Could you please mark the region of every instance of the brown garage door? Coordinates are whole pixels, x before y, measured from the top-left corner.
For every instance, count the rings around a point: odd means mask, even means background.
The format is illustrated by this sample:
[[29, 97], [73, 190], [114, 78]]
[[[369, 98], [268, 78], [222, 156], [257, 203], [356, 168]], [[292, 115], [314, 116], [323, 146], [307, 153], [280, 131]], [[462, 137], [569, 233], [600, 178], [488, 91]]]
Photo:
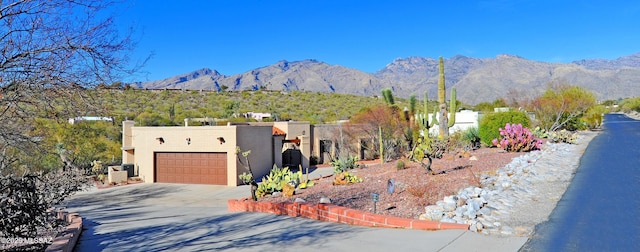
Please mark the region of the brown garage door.
[[227, 185], [227, 153], [155, 153], [155, 182], [172, 183], [206, 184]]

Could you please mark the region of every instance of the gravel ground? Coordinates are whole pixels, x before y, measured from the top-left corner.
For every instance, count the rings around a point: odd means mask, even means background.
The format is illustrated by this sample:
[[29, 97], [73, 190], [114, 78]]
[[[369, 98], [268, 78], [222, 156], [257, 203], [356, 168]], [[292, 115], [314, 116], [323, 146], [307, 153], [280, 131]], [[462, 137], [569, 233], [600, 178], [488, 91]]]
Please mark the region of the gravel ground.
[[[436, 172], [444, 172], [444, 174], [432, 175], [427, 173], [418, 163], [405, 161], [405, 169], [398, 169], [395, 161], [382, 164], [370, 161], [365, 167], [352, 170], [350, 172], [363, 179], [363, 183], [358, 183], [346, 185], [333, 185], [334, 176], [326, 177], [315, 181], [315, 186], [301, 190], [297, 190], [295, 195], [291, 197], [275, 196], [267, 196], [259, 200], [275, 202], [293, 202], [297, 197], [308, 202], [318, 203], [322, 197], [329, 197], [333, 204], [365, 211], [373, 211], [372, 193], [377, 193], [381, 196], [376, 204], [376, 212], [393, 216], [416, 219], [425, 212], [424, 207], [431, 204], [466, 187], [479, 185], [481, 174], [492, 174], [499, 168], [509, 163], [513, 157], [516, 157], [524, 153], [508, 153], [496, 148], [482, 148], [470, 153], [466, 156], [448, 153], [443, 158], [434, 160], [432, 167]], [[395, 183], [394, 193], [387, 193], [388, 181], [392, 179]]]
[[[427, 174], [419, 164], [405, 161], [405, 169], [398, 169], [395, 162], [380, 164], [372, 161], [365, 167], [350, 171], [365, 181], [361, 183], [346, 185], [333, 185], [334, 175], [316, 180], [316, 185], [307, 189], [297, 191], [293, 197], [268, 196], [260, 200], [278, 202], [292, 202], [297, 198], [310, 202], [319, 202], [322, 197], [329, 197], [333, 204], [366, 211], [373, 211], [371, 193], [379, 193], [380, 199], [376, 206], [376, 212], [388, 215], [416, 219], [425, 212], [425, 206], [432, 205], [446, 196], [457, 194], [463, 188], [480, 186], [481, 177], [494, 176], [503, 167], [510, 163], [514, 157], [521, 157], [527, 153], [508, 153], [496, 148], [482, 148], [465, 155], [448, 153], [441, 159], [435, 159], [432, 168], [437, 172], [445, 172], [437, 175]], [[598, 133], [594, 132], [581, 132], [577, 145], [545, 143], [542, 151], [537, 151], [534, 167], [535, 173], [539, 175], [529, 189], [533, 193], [518, 199], [508, 214], [499, 219], [501, 223], [515, 229], [513, 234], [523, 236], [530, 235], [536, 224], [546, 221], [567, 188], [579, 164], [580, 159], [588, 144]], [[395, 190], [391, 194], [387, 192], [387, 186], [390, 179], [395, 181]]]

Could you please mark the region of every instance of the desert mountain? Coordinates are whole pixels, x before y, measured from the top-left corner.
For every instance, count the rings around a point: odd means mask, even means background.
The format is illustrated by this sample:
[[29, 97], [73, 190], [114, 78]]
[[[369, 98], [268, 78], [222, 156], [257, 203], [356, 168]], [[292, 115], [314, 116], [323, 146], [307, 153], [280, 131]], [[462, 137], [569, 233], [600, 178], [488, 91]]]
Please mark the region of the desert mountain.
[[[391, 87], [396, 95], [403, 97], [415, 94], [421, 98], [423, 93], [427, 91], [431, 100], [437, 98], [438, 60], [424, 57], [409, 57], [396, 59], [375, 73], [366, 73], [358, 70], [313, 60], [306, 60], [290, 62], [284, 60], [271, 65], [259, 68], [240, 74], [226, 76], [207, 68], [162, 80], [138, 83], [138, 88], [161, 89], [165, 88], [176, 89], [230, 91], [269, 89], [270, 90], [329, 92], [343, 93], [368, 96], [380, 94], [381, 89]], [[549, 83], [556, 82], [582, 86], [594, 92], [598, 99], [605, 100], [640, 96], [640, 53], [612, 60], [590, 59], [575, 61], [567, 64], [533, 61], [513, 55], [499, 55], [494, 58], [479, 59], [458, 55], [445, 60], [446, 89], [456, 87], [458, 94], [458, 99], [469, 104], [492, 101], [498, 98], [508, 98], [508, 94], [536, 95], [546, 89]]]

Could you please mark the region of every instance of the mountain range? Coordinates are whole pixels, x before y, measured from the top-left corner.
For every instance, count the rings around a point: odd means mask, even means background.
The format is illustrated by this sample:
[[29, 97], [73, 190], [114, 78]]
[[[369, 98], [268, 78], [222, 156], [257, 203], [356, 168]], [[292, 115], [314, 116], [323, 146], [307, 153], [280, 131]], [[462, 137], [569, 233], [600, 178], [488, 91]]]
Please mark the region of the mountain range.
[[[241, 74], [226, 76], [217, 71], [206, 68], [161, 80], [133, 83], [134, 88], [163, 89], [210, 90], [219, 91], [266, 90], [330, 92], [368, 96], [379, 95], [383, 88], [392, 88], [394, 95], [407, 98], [413, 93], [422, 99], [423, 93], [428, 92], [429, 99], [433, 100], [437, 97], [438, 60], [416, 56], [396, 59], [375, 73], [368, 73], [354, 69], [310, 59], [290, 62], [283, 60], [271, 65], [251, 70]], [[492, 58], [475, 58], [458, 55], [444, 60], [447, 89], [456, 88], [458, 100], [472, 105], [482, 102], [491, 102], [498, 98], [513, 99], [540, 94], [549, 87], [551, 83], [558, 83], [581, 86], [593, 92], [599, 100], [612, 100], [623, 98], [640, 96], [640, 52], [613, 60], [597, 59], [587, 59], [564, 63], [551, 63], [529, 60], [518, 56], [502, 54]]]

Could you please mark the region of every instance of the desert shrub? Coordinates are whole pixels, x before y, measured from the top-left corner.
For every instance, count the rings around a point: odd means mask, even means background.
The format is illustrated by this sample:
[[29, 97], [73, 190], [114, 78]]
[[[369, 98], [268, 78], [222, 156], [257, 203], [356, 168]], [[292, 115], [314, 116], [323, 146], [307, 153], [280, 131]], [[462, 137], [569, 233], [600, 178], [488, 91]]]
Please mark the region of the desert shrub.
[[607, 111], [606, 107], [603, 105], [598, 105], [590, 107], [583, 115], [583, 120], [585, 123], [587, 128], [590, 129], [594, 129], [598, 128], [602, 125], [603, 117], [603, 113], [604, 115]]
[[559, 130], [561, 131], [550, 132], [549, 137], [550, 141], [558, 143], [564, 143], [575, 144], [577, 140], [578, 136], [577, 133], [572, 132], [565, 130]]
[[398, 170], [402, 170], [406, 168], [406, 165], [404, 161], [402, 160], [397, 160], [396, 163], [396, 169]]
[[540, 150], [542, 143], [542, 141], [536, 138], [531, 132], [528, 128], [524, 127], [520, 124], [511, 124], [507, 123], [504, 129], [500, 128], [499, 131], [501, 137], [500, 140], [496, 139], [491, 142], [496, 146], [510, 152], [523, 152], [535, 150]]
[[418, 198], [422, 198], [426, 196], [428, 192], [429, 186], [425, 184], [424, 185], [420, 185], [409, 187], [407, 190], [407, 192], [413, 196]]
[[350, 156], [348, 157], [341, 157], [333, 160], [329, 163], [334, 167], [334, 173], [337, 174], [353, 169], [358, 167], [357, 160], [358, 162], [358, 157], [354, 156]]
[[469, 149], [476, 149], [480, 147], [480, 143], [481, 141], [479, 133], [478, 128], [474, 127], [471, 127], [461, 132], [461, 141], [466, 144], [471, 148]]
[[[579, 117], [573, 116], [567, 113], [561, 114], [560, 121], [566, 122], [563, 124], [562, 129], [566, 130], [571, 131], [585, 130], [587, 128], [587, 124], [586, 123], [583, 119], [583, 117]], [[552, 131], [556, 131], [561, 128], [556, 128], [556, 129]]]
[[500, 137], [499, 128], [504, 127], [507, 123], [514, 124], [520, 124], [524, 127], [530, 127], [530, 120], [528, 116], [525, 112], [513, 111], [509, 111], [507, 112], [501, 112], [491, 113], [484, 116], [481, 120], [479, 125], [478, 134], [482, 143], [488, 146], [493, 146], [492, 140]]
[[640, 112], [640, 97], [637, 97], [633, 98], [628, 98], [623, 100], [619, 103], [619, 107], [622, 111], [627, 113], [633, 111]]
[[585, 88], [578, 86], [572, 86], [563, 83], [553, 84], [540, 96], [535, 99], [527, 106], [529, 110], [536, 114], [537, 125], [548, 131], [555, 131], [561, 129], [576, 130], [585, 128], [585, 125], [580, 119], [585, 111], [596, 104], [596, 99], [594, 94]]
[[346, 139], [357, 139], [381, 139], [382, 143], [382, 149], [379, 144], [371, 145], [371, 151], [379, 155], [383, 156], [386, 161], [399, 158], [403, 153], [403, 147], [406, 146], [405, 142], [407, 138], [407, 123], [401, 115], [396, 106], [381, 105], [366, 109], [354, 115], [350, 118], [349, 123], [345, 125], [344, 132]]
[[[462, 131], [458, 131], [454, 133], [449, 135], [447, 148], [446, 150], [447, 152], [456, 151], [468, 151], [476, 149], [480, 146], [480, 141], [477, 135], [477, 128], [469, 129]], [[475, 129], [475, 132], [472, 130]]]
[[37, 237], [39, 229], [49, 230], [54, 227], [52, 224], [56, 223], [54, 216], [48, 211], [76, 192], [83, 189], [88, 184], [88, 178], [83, 170], [69, 168], [65, 170], [56, 170], [45, 174], [43, 173], [19, 175], [12, 174], [0, 175], [0, 187], [2, 207], [0, 207], [0, 237], [4, 238], [11, 237], [20, 238]]
[[492, 102], [483, 102], [479, 103], [476, 105], [474, 107], [476, 111], [480, 111], [485, 113], [489, 113], [494, 111], [494, 108], [502, 107], [506, 107], [508, 106], [505, 101], [504, 99], [500, 98], [501, 99], [497, 99]]
[[[434, 158], [437, 159], [442, 158], [443, 154], [450, 149], [450, 142], [448, 138], [444, 139], [436, 138], [420, 138], [417, 143], [411, 154], [413, 160], [419, 162], [422, 167], [428, 172], [433, 173], [435, 172], [431, 169], [431, 165]], [[428, 163], [424, 163], [424, 159], [428, 159]]]

